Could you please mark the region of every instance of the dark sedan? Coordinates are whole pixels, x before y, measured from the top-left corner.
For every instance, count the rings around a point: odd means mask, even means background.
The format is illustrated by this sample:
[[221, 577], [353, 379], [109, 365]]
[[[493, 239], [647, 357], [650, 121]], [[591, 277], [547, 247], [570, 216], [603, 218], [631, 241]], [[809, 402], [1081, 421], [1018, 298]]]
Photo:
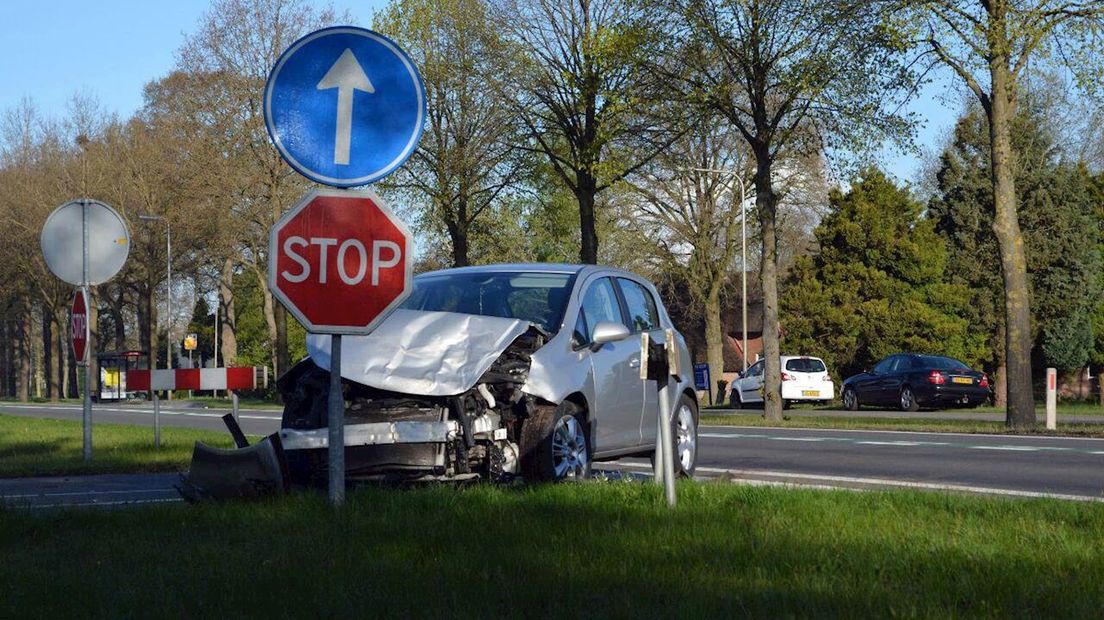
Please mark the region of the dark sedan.
[[989, 379], [984, 373], [970, 369], [965, 363], [948, 357], [908, 353], [890, 355], [879, 362], [870, 370], [848, 378], [843, 382], [842, 397], [845, 408], [854, 411], [865, 405], [900, 408], [905, 411], [916, 411], [921, 408], [975, 407], [985, 402], [989, 394]]

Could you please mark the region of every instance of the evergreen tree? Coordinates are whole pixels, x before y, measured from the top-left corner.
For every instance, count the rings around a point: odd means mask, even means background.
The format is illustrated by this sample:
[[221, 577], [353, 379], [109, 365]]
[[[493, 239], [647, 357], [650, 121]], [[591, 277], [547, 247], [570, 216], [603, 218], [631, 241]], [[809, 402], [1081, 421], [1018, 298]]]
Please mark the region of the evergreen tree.
[[946, 250], [931, 221], [924, 216], [924, 207], [905, 189], [899, 188], [877, 169], [867, 169], [846, 194], [835, 189], [830, 196], [830, 210], [815, 232], [821, 251], [815, 256], [800, 257], [786, 282], [782, 300], [784, 337], [783, 348], [789, 353], [821, 355], [840, 379], [896, 351], [914, 351], [950, 355], [972, 364], [983, 351], [983, 339], [963, 315], [970, 297], [964, 285], [946, 283]]
[[[1099, 218], [1094, 214], [1093, 179], [1085, 167], [1063, 161], [1055, 139], [1042, 122], [1046, 112], [1033, 105], [1024, 105], [1014, 122], [1012, 137], [1019, 159], [1016, 182], [1031, 291], [1033, 356], [1036, 362], [1070, 371], [1086, 364], [1093, 345], [1093, 318], [1101, 285]], [[991, 228], [994, 208], [989, 160], [988, 129], [983, 114], [977, 109], [969, 111], [957, 124], [953, 142], [941, 157], [941, 166], [937, 175], [938, 193], [929, 204], [930, 214], [946, 243], [950, 281], [970, 288], [970, 302], [965, 316], [988, 336], [988, 352], [983, 362], [997, 370], [998, 379], [1004, 375], [1004, 322], [1002, 282], [996, 240]]]

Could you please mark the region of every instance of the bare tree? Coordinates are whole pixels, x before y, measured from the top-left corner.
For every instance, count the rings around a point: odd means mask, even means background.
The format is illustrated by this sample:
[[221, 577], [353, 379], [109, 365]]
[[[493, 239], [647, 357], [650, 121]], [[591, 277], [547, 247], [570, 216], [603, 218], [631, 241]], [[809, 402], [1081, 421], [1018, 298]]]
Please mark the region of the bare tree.
[[511, 44], [502, 60], [502, 71], [508, 76], [506, 96], [530, 132], [531, 148], [544, 155], [578, 201], [581, 238], [580, 261], [594, 264], [598, 258], [598, 238], [596, 230], [596, 196], [649, 162], [677, 136], [681, 124], [676, 121], [687, 109], [660, 96], [662, 91], [647, 62], [656, 49], [652, 10], [647, 4], [621, 0], [499, 0], [494, 6], [495, 26], [505, 32]]
[[1032, 347], [1030, 293], [1023, 237], [1019, 222], [1015, 183], [1015, 154], [1010, 131], [1016, 112], [1020, 85], [1030, 68], [1052, 62], [1064, 65], [1083, 80], [1082, 84], [1096, 89], [1104, 53], [1104, 2], [1095, 0], [926, 0], [912, 4], [924, 24], [927, 36], [923, 43], [934, 58], [960, 79], [981, 104], [989, 124], [992, 178], [995, 213], [993, 228], [998, 243], [1004, 286], [1005, 312], [1005, 357], [1007, 368], [1007, 425], [1016, 428], [1034, 428], [1035, 414], [1031, 362]]
[[667, 78], [682, 85], [691, 97], [724, 117], [747, 141], [755, 160], [754, 186], [759, 224], [765, 367], [765, 411], [767, 419], [781, 421], [778, 296], [778, 195], [776, 184], [778, 158], [783, 154], [818, 153], [830, 148], [861, 150], [870, 140], [880, 144], [882, 136], [906, 133], [907, 121], [897, 114], [894, 93], [913, 83], [905, 67], [898, 62], [902, 38], [891, 21], [896, 4], [877, 0], [672, 0], [673, 16], [669, 25], [672, 44], [667, 53], [678, 62]]
[[485, 0], [397, 0], [375, 17], [376, 28], [397, 40], [419, 68], [427, 91], [427, 128], [411, 160], [386, 184], [404, 191], [412, 202], [427, 202], [419, 217], [424, 229], [444, 228], [451, 242], [452, 266], [468, 266], [470, 238], [475, 224], [504, 194], [508, 195], [518, 182], [527, 159], [518, 147], [525, 139], [514, 109], [501, 98], [507, 88], [491, 60], [502, 51], [503, 43], [489, 19]]
[[[342, 21], [350, 21], [347, 16], [337, 16], [330, 7], [319, 11], [300, 0], [217, 0], [202, 19], [198, 32], [187, 39], [178, 55], [177, 69], [205, 88], [190, 95], [199, 99], [186, 102], [196, 121], [218, 128], [222, 153], [233, 154], [235, 162], [233, 193], [226, 195], [228, 216], [224, 222], [239, 231], [235, 252], [223, 261], [240, 261], [257, 279], [264, 296], [264, 312], [271, 344], [273, 367], [278, 374], [289, 368], [286, 310], [275, 302], [267, 283], [267, 241], [269, 228], [305, 189], [307, 183], [285, 164], [270, 143], [263, 123], [262, 92], [269, 71], [285, 48], [310, 31]], [[224, 265], [220, 272], [225, 277], [233, 275], [234, 269]], [[223, 280], [221, 290], [229, 290], [229, 283]]]

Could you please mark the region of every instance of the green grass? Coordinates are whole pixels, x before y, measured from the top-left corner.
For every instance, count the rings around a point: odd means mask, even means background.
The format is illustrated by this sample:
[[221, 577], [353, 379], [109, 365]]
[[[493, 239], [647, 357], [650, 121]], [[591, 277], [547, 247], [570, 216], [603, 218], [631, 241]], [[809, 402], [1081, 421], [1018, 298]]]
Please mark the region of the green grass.
[[[799, 428], [863, 430], [887, 430], [925, 432], [983, 433], [990, 434], [1025, 434], [1009, 430], [1002, 422], [959, 419], [889, 418], [823, 416], [785, 417], [781, 423], [772, 423], [766, 420], [761, 413], [712, 414], [705, 410], [701, 417], [701, 424], [732, 426], [745, 426]], [[1059, 423], [1056, 431], [1047, 431], [1044, 423], [1039, 423], [1034, 431], [1026, 434], [1055, 436], [1104, 437], [1104, 424], [1088, 423]]]
[[683, 483], [675, 511], [663, 507], [657, 487], [628, 482], [514, 488], [441, 486], [411, 490], [367, 489], [350, 494], [347, 507], [335, 513], [317, 493], [248, 504], [151, 506], [129, 510], [37, 512], [0, 508], [0, 615], [8, 617], [144, 617], [154, 615], [185, 617], [251, 616], [256, 617], [742, 617], [833, 616], [856, 617], [946, 617], [951, 616], [1096, 617], [1104, 607], [1104, 506], [1041, 500], [1024, 501], [902, 492], [856, 493]]
[[0, 415], [0, 477], [132, 472], [182, 471], [188, 468], [194, 442], [199, 439], [213, 446], [231, 447], [233, 443], [228, 433], [166, 427], [161, 428], [161, 449], [153, 448], [153, 427], [94, 423], [93, 428], [93, 462], [86, 464], [83, 460], [83, 438], [81, 422]]

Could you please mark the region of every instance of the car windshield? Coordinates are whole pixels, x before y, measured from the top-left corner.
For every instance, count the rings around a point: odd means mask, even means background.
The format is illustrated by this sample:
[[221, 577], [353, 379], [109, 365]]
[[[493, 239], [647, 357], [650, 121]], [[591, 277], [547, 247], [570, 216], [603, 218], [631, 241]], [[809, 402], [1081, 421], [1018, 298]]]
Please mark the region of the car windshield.
[[952, 358], [937, 356], [926, 356], [922, 358], [925, 367], [940, 370], [950, 370], [969, 369], [969, 366], [962, 362]]
[[787, 360], [785, 370], [796, 372], [812, 373], [823, 372], [827, 369], [821, 360], [813, 358], [796, 358]]
[[526, 320], [549, 332], [558, 332], [569, 295], [574, 274], [565, 273], [511, 272], [471, 272], [463, 273], [428, 274], [415, 278], [413, 294], [401, 305], [406, 309], [452, 312]]

